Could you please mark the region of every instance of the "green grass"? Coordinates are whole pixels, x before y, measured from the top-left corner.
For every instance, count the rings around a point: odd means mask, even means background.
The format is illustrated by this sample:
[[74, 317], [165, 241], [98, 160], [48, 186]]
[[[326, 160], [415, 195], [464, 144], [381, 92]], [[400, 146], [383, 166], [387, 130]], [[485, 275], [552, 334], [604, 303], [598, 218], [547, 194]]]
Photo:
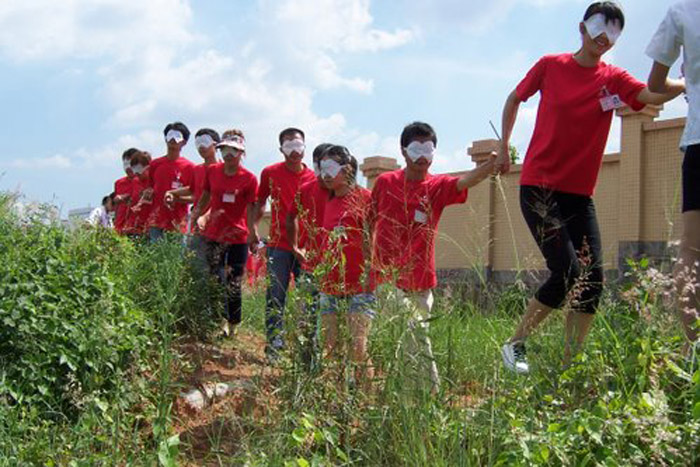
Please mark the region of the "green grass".
[[[396, 359], [396, 345], [407, 324], [392, 295], [383, 293], [370, 341], [370, 353], [380, 373], [374, 391], [369, 395], [332, 384], [319, 373], [309, 374], [300, 367], [292, 350], [283, 363], [270, 406], [264, 416], [227, 414], [212, 427], [210, 455], [190, 459], [173, 432], [172, 403], [180, 389], [174, 369], [188, 367], [172, 346], [181, 337], [210, 340], [218, 322], [219, 297], [213, 284], [201, 281], [191, 269], [177, 237], [153, 247], [133, 244], [110, 233], [85, 230], [73, 232], [36, 220], [19, 219], [11, 213], [11, 197], [0, 198], [0, 465], [174, 465], [185, 462], [212, 465], [447, 465], [696, 465], [700, 460], [700, 372], [689, 367], [680, 354], [682, 338], [669, 306], [648, 291], [650, 284], [634, 279], [625, 300], [610, 285], [584, 351], [569, 369], [562, 368], [563, 314], [554, 314], [528, 343], [532, 374], [521, 377], [504, 372], [500, 359], [500, 345], [514, 329], [529, 294], [515, 287], [483, 294], [478, 305], [447, 293], [438, 294], [430, 331], [443, 383], [440, 395], [421, 390], [401, 359]], [[261, 294], [244, 297], [244, 327], [262, 333], [265, 300]], [[286, 318], [288, 348], [294, 349], [299, 311], [292, 300]], [[234, 436], [237, 450], [219, 448], [231, 443]], [[644, 297], [642, 314], [638, 297]]]
[[615, 297], [607, 296], [585, 350], [568, 370], [562, 367], [563, 316], [554, 315], [530, 342], [532, 375], [519, 377], [503, 371], [498, 348], [513, 330], [520, 312], [510, 301], [507, 308], [479, 309], [467, 303], [446, 299], [438, 300], [431, 335], [444, 381], [442, 394], [416, 393], [394, 358], [395, 344], [403, 324], [389, 316], [380, 314], [373, 331], [371, 352], [385, 379], [377, 394], [368, 398], [337, 393], [323, 384], [302, 384], [306, 376], [288, 370], [281, 382], [281, 394], [296, 394], [297, 404], [285, 405], [280, 423], [260, 436], [250, 436], [240, 457], [230, 461], [260, 465], [335, 465], [339, 464], [376, 465], [695, 465], [700, 458], [700, 373], [690, 374], [688, 366], [679, 354], [681, 343], [676, 326], [667, 309], [656, 309], [651, 322], [641, 319]]

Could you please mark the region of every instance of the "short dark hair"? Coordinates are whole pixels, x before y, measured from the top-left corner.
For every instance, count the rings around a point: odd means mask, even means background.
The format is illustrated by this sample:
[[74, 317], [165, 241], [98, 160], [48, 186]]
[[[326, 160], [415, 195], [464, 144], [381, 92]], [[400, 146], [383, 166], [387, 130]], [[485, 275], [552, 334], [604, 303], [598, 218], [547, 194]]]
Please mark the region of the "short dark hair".
[[186, 143], [189, 139], [190, 135], [190, 131], [184, 123], [178, 121], [178, 122], [169, 123], [164, 129], [163, 133], [165, 137], [170, 130], [174, 130], [179, 131], [183, 136]]
[[146, 152], [141, 151], [137, 151], [131, 158], [131, 166], [133, 167], [137, 165], [141, 165], [146, 167], [150, 164], [151, 160], [150, 154]]
[[130, 160], [133, 155], [140, 151], [136, 148], [133, 148], [133, 147], [124, 151], [122, 155], [122, 160]]
[[113, 201], [114, 197], [114, 193], [110, 193], [112, 194], [103, 197], [102, 200], [102, 206], [106, 206], [106, 205], [109, 201]]
[[331, 145], [324, 153], [321, 157], [327, 157], [331, 158], [337, 162], [342, 165], [349, 165], [351, 168], [351, 177], [354, 181], [356, 179], [358, 168], [358, 164], [356, 159], [349, 151], [345, 146], [339, 145]]
[[313, 152], [312, 157], [313, 162], [316, 163], [320, 161], [324, 156], [327, 150], [333, 146], [333, 144], [329, 143], [323, 143], [316, 146]]
[[195, 137], [203, 136], [204, 135], [208, 135], [217, 143], [221, 142], [221, 139], [219, 133], [214, 130], [210, 128], [203, 128], [201, 129], [200, 129], [196, 132]]
[[424, 138], [429, 138], [437, 147], [437, 137], [435, 131], [429, 124], [422, 122], [414, 122], [404, 127], [400, 139], [401, 147], [406, 147], [417, 138], [421, 137]]
[[591, 4], [587, 9], [584, 15], [583, 21], [585, 21], [595, 14], [599, 13], [603, 14], [606, 20], [606, 23], [617, 20], [620, 24], [621, 29], [624, 29], [625, 21], [624, 13], [621, 7], [617, 2], [611, 1], [602, 1]]
[[297, 128], [291, 127], [290, 127], [281, 131], [279, 135], [279, 142], [280, 146], [283, 142], [283, 140], [295, 133], [297, 133], [301, 134], [303, 140], [304, 139], [305, 141], [305, 135], [303, 131]]

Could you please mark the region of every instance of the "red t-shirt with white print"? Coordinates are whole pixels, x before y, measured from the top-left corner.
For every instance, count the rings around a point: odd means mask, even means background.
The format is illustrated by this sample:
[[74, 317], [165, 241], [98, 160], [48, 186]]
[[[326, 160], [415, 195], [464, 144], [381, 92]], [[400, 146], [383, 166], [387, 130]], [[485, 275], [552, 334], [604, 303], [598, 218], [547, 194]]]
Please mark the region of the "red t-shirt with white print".
[[440, 218], [445, 207], [449, 205], [466, 202], [468, 190], [457, 191], [458, 178], [453, 176], [428, 174], [424, 180], [416, 181], [406, 179], [405, 171], [402, 169], [382, 174], [377, 178], [372, 193], [372, 215], [375, 219], [374, 232], [374, 266], [382, 282], [387, 282], [396, 276], [396, 286], [407, 291], [420, 291], [434, 288], [438, 284], [435, 266], [435, 239]]
[[256, 176], [240, 165], [235, 175], [227, 175], [224, 171], [224, 163], [217, 163], [207, 168], [203, 190], [210, 192], [210, 214], [204, 230], [202, 236], [220, 243], [231, 244], [246, 244], [248, 232], [247, 223], [247, 206], [255, 201], [258, 185]]
[[634, 78], [623, 69], [601, 62], [595, 67], [583, 67], [576, 61], [571, 53], [543, 56], [532, 68], [516, 88], [517, 97], [523, 102], [539, 91], [541, 95], [534, 132], [524, 161], [520, 185], [538, 186], [569, 193], [592, 196], [601, 164], [613, 116], [614, 110], [604, 110], [601, 104], [601, 98], [616, 96], [634, 110], [640, 110], [645, 106], [636, 99], [646, 86]]

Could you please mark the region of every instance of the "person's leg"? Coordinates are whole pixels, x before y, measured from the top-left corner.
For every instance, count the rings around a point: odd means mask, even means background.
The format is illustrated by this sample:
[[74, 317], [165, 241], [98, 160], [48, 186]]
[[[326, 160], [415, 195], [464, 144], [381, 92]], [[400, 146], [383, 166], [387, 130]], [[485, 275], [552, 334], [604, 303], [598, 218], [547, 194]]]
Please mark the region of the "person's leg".
[[335, 297], [321, 293], [320, 300], [320, 307], [322, 323], [322, 331], [324, 347], [324, 358], [329, 359], [333, 359], [337, 358], [338, 324], [338, 302]]
[[208, 239], [202, 239], [204, 257], [207, 264], [208, 273], [212, 276], [215, 277], [218, 282], [223, 283], [223, 266], [222, 260], [223, 248], [221, 244]]
[[688, 341], [689, 345], [698, 341], [698, 332], [697, 323], [700, 318], [700, 210], [694, 210], [683, 213], [683, 232], [681, 240], [679, 259], [674, 271], [678, 296], [678, 309], [682, 325]]
[[207, 255], [207, 240], [199, 234], [194, 234], [189, 237], [188, 246], [187, 244], [193, 266], [197, 272], [199, 278], [206, 278], [210, 270]]
[[559, 308], [564, 302], [567, 294], [580, 272], [575, 249], [568, 233], [567, 220], [561, 210], [561, 194], [542, 188], [522, 186], [520, 192], [520, 202], [523, 216], [545, 260], [550, 276], [540, 287], [530, 302], [513, 335], [501, 348], [504, 363], [507, 368], [520, 373], [526, 373], [530, 370], [526, 359], [524, 341], [532, 334], [554, 309]]
[[351, 359], [355, 367], [355, 378], [359, 386], [366, 390], [370, 389], [371, 381], [374, 377], [374, 370], [372, 361], [367, 352], [368, 341], [372, 319], [374, 315], [375, 298], [373, 294], [360, 294], [352, 296], [348, 316], [348, 327], [351, 339]]
[[[224, 298], [226, 290], [225, 291], [226, 284], [224, 274], [224, 259], [225, 245], [221, 244], [210, 239], [202, 238], [202, 247], [207, 269], [206, 275], [215, 279], [217, 283], [223, 286]], [[217, 310], [216, 317], [222, 321], [220, 324], [223, 335], [227, 337], [230, 333], [230, 327], [228, 322], [225, 318], [221, 316], [223, 310]], [[215, 302], [210, 301], [210, 305]]]
[[561, 211], [559, 198], [556, 193], [543, 189], [524, 186], [521, 190], [520, 198], [523, 215], [530, 230], [545, 260], [549, 273], [548, 279], [541, 285], [534, 298], [530, 300], [526, 312], [509, 342], [519, 342], [525, 340], [555, 308], [561, 307], [569, 290], [579, 273], [578, 262], [575, 249], [569, 235], [565, 216]]
[[318, 340], [319, 292], [312, 274], [303, 270], [296, 281], [298, 285], [298, 290], [301, 301], [301, 308], [300, 330], [302, 342], [301, 354], [302, 364], [310, 369], [314, 367], [317, 361], [318, 355]]
[[697, 186], [700, 176], [700, 143], [687, 147], [682, 168], [683, 202], [683, 231], [681, 239], [679, 259], [674, 271], [678, 296], [678, 308], [680, 317], [688, 342], [685, 349], [688, 353], [698, 341], [698, 319], [700, 319], [700, 191]]
[[[226, 297], [227, 319], [229, 323], [232, 327], [239, 325], [242, 319], [242, 282], [248, 250], [246, 244], [227, 245], [224, 254], [224, 270], [226, 281]], [[231, 328], [233, 333], [235, 328]]]
[[566, 319], [564, 360], [565, 366], [569, 364], [572, 357], [580, 351], [589, 332], [602, 294], [604, 278], [602, 250], [602, 241], [597, 219], [594, 201], [590, 198], [581, 198], [577, 197], [568, 203], [564, 203], [562, 210], [567, 219], [567, 229], [578, 255], [581, 272], [569, 295], [570, 309]]
[[577, 355], [582, 348], [585, 340], [591, 328], [595, 315], [596, 314], [583, 312], [571, 308], [566, 315], [565, 332], [564, 365], [567, 366], [569, 365], [573, 356]]
[[282, 333], [283, 331], [283, 312], [286, 300], [287, 289], [289, 284], [291, 270], [293, 265], [293, 253], [276, 248], [268, 248], [267, 261], [268, 286], [266, 296], [266, 327], [268, 346], [266, 350], [272, 352], [279, 350], [283, 347]]
[[404, 348], [404, 355], [407, 359], [411, 369], [415, 374], [410, 376], [419, 383], [419, 387], [423, 387], [422, 381], [426, 378], [430, 381], [430, 389], [432, 393], [438, 393], [440, 385], [439, 374], [432, 347], [432, 343], [429, 336], [429, 323], [433, 302], [432, 290], [428, 289], [423, 291], [409, 292], [404, 292], [403, 304], [409, 311], [408, 328]]
[[510, 342], [523, 342], [549, 315], [554, 308], [548, 306], [543, 304], [533, 297], [529, 301], [524, 315], [519, 323], [513, 336], [511, 337]]
[[163, 229], [158, 228], [154, 227], [150, 227], [149, 230], [149, 239], [150, 243], [154, 243], [160, 240], [164, 237], [164, 233]]

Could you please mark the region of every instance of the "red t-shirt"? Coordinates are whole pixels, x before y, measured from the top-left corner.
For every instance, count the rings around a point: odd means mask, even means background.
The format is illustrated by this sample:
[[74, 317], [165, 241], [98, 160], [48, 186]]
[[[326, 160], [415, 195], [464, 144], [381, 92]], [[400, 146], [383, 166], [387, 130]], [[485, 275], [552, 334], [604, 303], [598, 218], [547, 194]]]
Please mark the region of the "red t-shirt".
[[299, 173], [294, 173], [286, 167], [285, 163], [281, 162], [267, 167], [261, 173], [259, 190], [257, 199], [259, 203], [264, 204], [270, 197], [271, 211], [271, 223], [269, 233], [268, 247], [279, 248], [284, 250], [291, 251], [286, 233], [285, 224], [286, 216], [300, 186], [317, 178], [314, 172], [305, 166]]
[[316, 178], [312, 181], [304, 184], [299, 188], [295, 201], [290, 207], [289, 211], [297, 216], [297, 223], [298, 227], [297, 236], [298, 247], [306, 251], [306, 258], [301, 267], [307, 271], [312, 271], [317, 266], [324, 234], [323, 221], [325, 206], [330, 194]]
[[397, 287], [407, 291], [419, 291], [434, 288], [437, 284], [434, 247], [438, 224], [444, 208], [449, 205], [466, 202], [468, 190], [457, 191], [458, 178], [446, 175], [429, 175], [422, 181], [407, 181], [403, 169], [382, 174], [378, 177], [372, 192], [372, 214], [375, 219], [374, 234], [374, 265], [383, 281], [388, 281], [397, 274]]
[[[193, 170], [192, 185], [189, 187], [192, 193], [193, 202], [192, 206], [196, 208], [204, 190], [204, 185], [206, 177], [206, 171], [208, 166], [203, 163], [195, 166]], [[201, 214], [207, 213], [208, 205], [202, 207]], [[198, 231], [198, 226], [193, 224], [191, 227], [193, 231]]]
[[154, 189], [152, 208], [148, 227], [154, 227], [170, 231], [183, 231], [189, 205], [176, 202], [171, 210], [164, 202], [165, 193], [170, 190], [193, 185], [193, 174], [194, 164], [183, 156], [173, 161], [164, 156], [153, 160], [149, 166], [150, 186]]
[[350, 295], [373, 291], [375, 287], [372, 270], [365, 272], [370, 275], [367, 284], [363, 284], [363, 275], [367, 266], [363, 246], [364, 233], [363, 229], [368, 216], [371, 200], [371, 195], [368, 189], [357, 187], [344, 196], [331, 198], [326, 202], [323, 217], [323, 228], [327, 232], [323, 240], [321, 268], [327, 269], [321, 281], [321, 289], [324, 293], [334, 295]]
[[601, 103], [601, 97], [616, 95], [633, 109], [639, 111], [645, 106], [636, 99], [646, 86], [634, 78], [623, 69], [600, 62], [597, 67], [587, 68], [578, 64], [571, 53], [543, 56], [532, 68], [516, 88], [517, 97], [524, 102], [539, 90], [541, 95], [534, 132], [525, 159], [521, 176], [521, 185], [540, 186], [563, 192], [592, 196], [601, 164], [614, 112], [610, 110], [604, 112]]
[[[124, 224], [128, 215], [129, 206], [129, 202], [122, 202], [116, 206], [114, 228], [117, 233], [123, 233]], [[115, 195], [131, 194], [133, 177], [126, 176], [117, 180], [114, 185], [114, 191]]]
[[210, 192], [210, 215], [202, 235], [209, 239], [220, 243], [233, 244], [246, 244], [248, 232], [247, 223], [247, 206], [255, 201], [258, 186], [256, 176], [240, 165], [235, 175], [225, 175], [223, 163], [218, 163], [207, 168], [203, 189]]
[[131, 201], [129, 204], [129, 210], [126, 222], [125, 221], [124, 232], [130, 234], [144, 234], [147, 227], [147, 223], [151, 212], [152, 203], [141, 203], [139, 211], [134, 211], [134, 207], [139, 203], [142, 193], [148, 186], [147, 173], [144, 180], [137, 176], [133, 180], [132, 184]]
[[[198, 203], [204, 190], [204, 186], [206, 177], [206, 170], [208, 166], [204, 164], [199, 164], [194, 167], [193, 172], [193, 185], [190, 189], [192, 193], [193, 199], [193, 206], [197, 206]], [[206, 213], [206, 208], [201, 211]]]

